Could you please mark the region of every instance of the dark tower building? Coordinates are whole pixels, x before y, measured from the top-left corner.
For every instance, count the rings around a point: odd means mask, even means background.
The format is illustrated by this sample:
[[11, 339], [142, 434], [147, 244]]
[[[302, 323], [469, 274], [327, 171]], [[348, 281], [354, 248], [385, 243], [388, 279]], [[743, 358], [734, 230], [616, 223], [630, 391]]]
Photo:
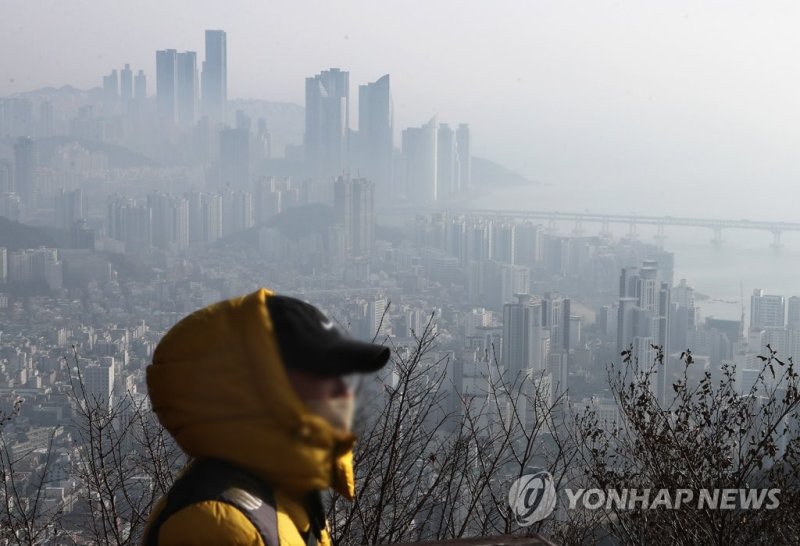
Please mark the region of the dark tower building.
[[393, 106], [390, 85], [390, 76], [386, 74], [375, 82], [359, 86], [358, 162], [360, 175], [375, 183], [376, 191], [376, 199], [378, 203], [386, 203], [390, 199], [393, 165], [393, 136], [394, 132], [393, 119]]
[[469, 125], [461, 123], [456, 130], [456, 145], [458, 156], [458, 182], [456, 192], [469, 192], [472, 183], [471, 176], [471, 141]]
[[197, 77], [196, 56], [195, 52], [189, 51], [177, 54], [177, 71], [176, 86], [177, 120], [179, 124], [187, 126], [194, 125], [197, 109], [197, 94], [198, 86]]
[[156, 83], [157, 109], [158, 115], [162, 122], [169, 124], [175, 123], [176, 117], [177, 59], [177, 51], [173, 49], [161, 50], [156, 52]]
[[236, 189], [249, 190], [250, 184], [250, 151], [249, 132], [243, 129], [224, 129], [220, 132], [219, 139], [220, 152], [219, 157], [219, 166], [220, 182], [222, 186], [229, 186]]
[[33, 139], [29, 137], [22, 137], [14, 145], [15, 166], [14, 170], [15, 176], [15, 190], [20, 196], [22, 202], [29, 210], [35, 206], [35, 202], [37, 187], [38, 154], [36, 145]]
[[345, 237], [345, 249], [348, 256], [355, 257], [369, 255], [372, 249], [374, 238], [374, 183], [365, 179], [348, 179], [340, 176], [334, 184], [335, 221], [344, 227]]
[[306, 126], [304, 140], [306, 159], [314, 175], [322, 178], [340, 175], [346, 170], [348, 161], [349, 105], [349, 73], [333, 68], [312, 77], [306, 78]]
[[205, 30], [205, 60], [202, 67], [202, 101], [204, 114], [208, 116], [211, 121], [218, 122], [224, 122], [226, 118], [227, 88], [227, 50], [226, 33], [221, 30]]

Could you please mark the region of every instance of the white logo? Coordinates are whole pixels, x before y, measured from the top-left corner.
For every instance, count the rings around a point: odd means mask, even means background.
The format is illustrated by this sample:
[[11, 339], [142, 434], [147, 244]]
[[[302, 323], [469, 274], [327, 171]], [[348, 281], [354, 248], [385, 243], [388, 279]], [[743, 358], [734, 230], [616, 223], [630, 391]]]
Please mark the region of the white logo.
[[556, 493], [552, 475], [546, 471], [540, 469], [531, 474], [527, 474], [517, 479], [511, 486], [508, 497], [509, 504], [519, 525], [528, 526], [547, 517], [553, 512], [556, 501]]
[[330, 330], [334, 328], [335, 326], [334, 322], [330, 319], [326, 319], [326, 321], [321, 323], [321, 326], [326, 330]]

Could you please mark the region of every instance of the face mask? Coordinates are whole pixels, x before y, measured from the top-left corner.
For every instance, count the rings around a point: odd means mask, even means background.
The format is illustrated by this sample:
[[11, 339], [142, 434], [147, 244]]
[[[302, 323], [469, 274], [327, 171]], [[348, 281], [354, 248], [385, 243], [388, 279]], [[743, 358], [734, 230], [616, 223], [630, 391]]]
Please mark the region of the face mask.
[[322, 417], [335, 428], [349, 432], [351, 430], [355, 412], [355, 400], [354, 395], [334, 398], [307, 400], [306, 404], [311, 411]]

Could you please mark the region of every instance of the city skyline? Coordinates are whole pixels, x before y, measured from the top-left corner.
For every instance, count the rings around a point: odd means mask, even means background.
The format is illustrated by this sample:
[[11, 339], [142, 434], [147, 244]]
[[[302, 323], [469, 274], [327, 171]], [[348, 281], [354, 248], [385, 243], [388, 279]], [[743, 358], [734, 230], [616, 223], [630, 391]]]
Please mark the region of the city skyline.
[[[101, 4], [99, 0], [35, 0], [3, 11], [0, 44], [7, 52], [0, 89], [0, 476], [0, 545], [9, 540], [77, 544], [158, 540], [158, 503], [188, 460], [211, 458], [248, 470], [242, 491], [254, 498], [226, 507], [255, 515], [286, 491], [333, 488], [353, 506], [323, 494], [302, 497], [313, 527], [280, 534], [283, 542], [325, 540], [344, 545], [521, 538], [530, 501], [562, 503], [534, 529], [562, 544], [706, 541], [746, 543], [794, 537], [800, 442], [800, 289], [800, 229], [794, 196], [800, 165], [792, 146], [800, 139], [800, 95], [793, 85], [800, 6], [615, 2], [404, 3], [357, 0], [270, 5], [253, 0]], [[731, 492], [755, 484], [780, 493], [780, 506], [720, 506], [721, 512], [652, 505], [647, 512], [588, 506], [585, 498], [612, 487], [634, 492], [713, 486]], [[384, 368], [319, 396], [312, 376], [360, 355], [375, 371], [377, 350]], [[263, 438], [294, 438], [274, 467], [259, 469], [233, 445], [240, 440], [262, 461]], [[314, 353], [323, 366], [310, 374], [286, 373], [325, 329], [348, 340], [324, 339]], [[323, 464], [307, 486], [285, 462], [293, 459]], [[15, 93], [41, 76], [57, 86]], [[289, 303], [287, 296], [319, 307], [312, 315]], [[570, 514], [579, 488], [586, 510]], [[216, 513], [197, 528], [209, 538]], [[538, 479], [556, 489], [532, 496]]]
[[[757, 179], [773, 191], [785, 190], [800, 174], [800, 166], [786, 144], [798, 138], [796, 87], [790, 51], [797, 50], [792, 22], [798, 19], [797, 7], [765, 2], [754, 8], [731, 2], [725, 9], [689, 2], [650, 7], [637, 3], [576, 2], [558, 6], [509, 4], [488, 18], [478, 4], [457, 10], [447, 1], [427, 8], [431, 16], [415, 23], [415, 40], [403, 41], [387, 29], [410, 25], [413, 11], [354, 2], [336, 7], [308, 3], [273, 10], [245, 1], [232, 10], [210, 5], [196, 11], [176, 2], [184, 23], [175, 28], [169, 17], [141, 20], [145, 9], [88, 2], [65, 13], [55, 4], [52, 9], [65, 29], [81, 28], [100, 16], [108, 25], [93, 25], [93, 40], [62, 46], [59, 40], [64, 30], [36, 12], [37, 2], [9, 6], [0, 44], [7, 51], [25, 51], [21, 30], [53, 34], [55, 47], [46, 43], [35, 63], [22, 54], [7, 60], [9, 76], [0, 83], [0, 94], [8, 94], [68, 82], [83, 88], [96, 86], [97, 75], [128, 62], [154, 75], [152, 50], [166, 47], [202, 51], [202, 28], [225, 28], [229, 35], [230, 98], [253, 97], [303, 104], [302, 78], [332, 65], [348, 69], [354, 82], [372, 81], [386, 73], [392, 73], [397, 127], [414, 126], [436, 114], [442, 119], [470, 119], [480, 153], [544, 183], [573, 184], [588, 178], [611, 187], [630, 188], [643, 178], [688, 190], [700, 184], [743, 192]], [[433, 23], [446, 13], [452, 20], [452, 38], [445, 40]], [[312, 5], [326, 24], [303, 25], [299, 23]], [[137, 27], [137, 37], [119, 40], [111, 28]], [[769, 167], [758, 166], [753, 154], [764, 158]]]

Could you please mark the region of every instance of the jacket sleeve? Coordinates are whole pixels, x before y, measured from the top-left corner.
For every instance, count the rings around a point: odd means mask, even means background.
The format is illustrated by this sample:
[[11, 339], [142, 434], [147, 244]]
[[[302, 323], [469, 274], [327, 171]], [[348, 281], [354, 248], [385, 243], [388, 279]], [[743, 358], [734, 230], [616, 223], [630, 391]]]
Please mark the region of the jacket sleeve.
[[161, 527], [158, 539], [159, 546], [202, 546], [206, 545], [231, 546], [265, 546], [259, 532], [241, 511], [227, 503], [215, 501], [204, 501], [186, 507], [175, 513], [166, 520]]

